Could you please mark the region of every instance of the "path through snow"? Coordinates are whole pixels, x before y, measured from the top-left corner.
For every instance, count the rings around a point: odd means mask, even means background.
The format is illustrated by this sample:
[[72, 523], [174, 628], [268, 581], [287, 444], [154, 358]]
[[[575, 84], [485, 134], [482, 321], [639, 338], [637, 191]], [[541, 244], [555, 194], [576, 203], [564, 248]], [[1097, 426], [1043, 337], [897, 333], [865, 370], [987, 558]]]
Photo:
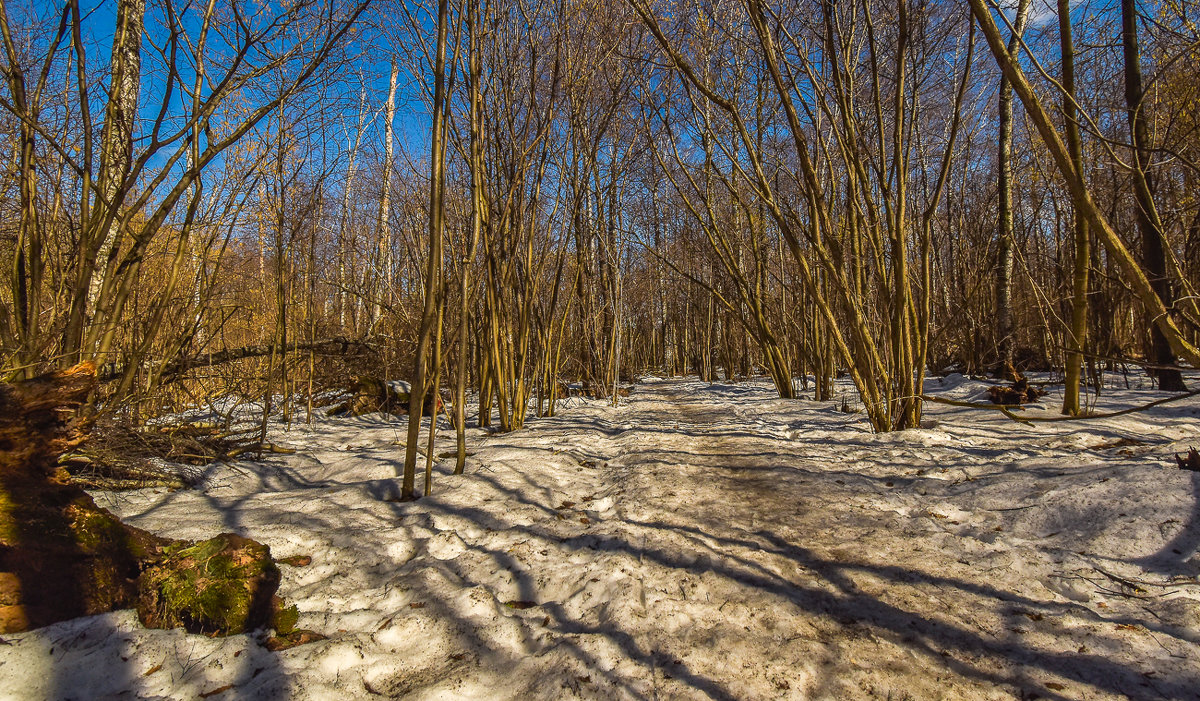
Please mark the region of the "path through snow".
[[[12, 698], [576, 698], [1121, 698], [1197, 698], [1200, 693], [1199, 475], [1175, 470], [1168, 455], [1200, 440], [1196, 403], [1118, 419], [1027, 427], [985, 412], [931, 407], [929, 428], [888, 435], [871, 435], [861, 415], [838, 413], [831, 404], [777, 400], [766, 384], [707, 385], [692, 381], [648, 381], [621, 408], [586, 403], [507, 435], [474, 434], [467, 475], [454, 478], [441, 465], [433, 496], [408, 505], [390, 502], [404, 424], [380, 416], [328, 421], [275, 436], [298, 454], [211, 468], [203, 490], [104, 495], [98, 500], [135, 525], [173, 537], [200, 538], [231, 530], [268, 542], [276, 556], [313, 555], [311, 566], [285, 569], [281, 593], [301, 607], [301, 624], [330, 638], [275, 655], [245, 636], [222, 639], [140, 629], [131, 611], [77, 620], [9, 638], [0, 648], [0, 695]], [[957, 399], [971, 396], [980, 386], [957, 380], [936, 388]], [[1132, 390], [1110, 400], [1131, 403], [1145, 399]]]

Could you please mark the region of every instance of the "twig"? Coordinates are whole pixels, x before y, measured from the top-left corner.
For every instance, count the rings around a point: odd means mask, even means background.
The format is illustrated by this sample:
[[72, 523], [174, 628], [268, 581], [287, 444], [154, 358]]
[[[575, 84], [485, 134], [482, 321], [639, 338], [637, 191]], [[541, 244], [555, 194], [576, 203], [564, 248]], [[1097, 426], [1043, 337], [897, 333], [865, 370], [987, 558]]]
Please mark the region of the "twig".
[[239, 457], [248, 452], [262, 452], [278, 454], [296, 454], [296, 449], [285, 448], [271, 443], [254, 443], [247, 445], [238, 447], [222, 456], [221, 459], [227, 461]]
[[86, 489], [109, 491], [129, 490], [160, 487], [165, 488], [183, 489], [187, 486], [182, 480], [169, 478], [155, 479], [123, 479], [85, 476], [71, 476], [70, 482]]

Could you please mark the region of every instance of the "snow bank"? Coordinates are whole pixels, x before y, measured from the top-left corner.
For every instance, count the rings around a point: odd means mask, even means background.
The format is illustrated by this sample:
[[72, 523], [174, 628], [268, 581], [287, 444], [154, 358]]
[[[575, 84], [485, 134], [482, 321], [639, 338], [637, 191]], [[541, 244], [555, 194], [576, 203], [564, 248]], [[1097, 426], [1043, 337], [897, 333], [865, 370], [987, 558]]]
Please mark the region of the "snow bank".
[[[77, 620], [10, 637], [0, 647], [0, 696], [7, 698], [485, 698], [489, 699], [754, 698], [1193, 698], [1200, 673], [1200, 500], [1200, 475], [1176, 470], [1171, 454], [1200, 443], [1200, 403], [1192, 400], [1112, 419], [1021, 426], [994, 412], [930, 405], [927, 428], [886, 435], [871, 434], [861, 414], [843, 414], [830, 403], [778, 400], [766, 382], [708, 386], [697, 381], [648, 380], [620, 408], [589, 400], [563, 404], [556, 418], [530, 420], [520, 433], [470, 436], [467, 475], [451, 476], [453, 433], [442, 430], [435, 452], [435, 494], [413, 503], [394, 503], [406, 422], [379, 414], [273, 429], [271, 440], [298, 452], [207, 469], [202, 490], [96, 495], [130, 523], [171, 537], [198, 538], [229, 530], [265, 541], [277, 557], [312, 555], [310, 566], [284, 567], [281, 593], [300, 607], [300, 624], [330, 638], [275, 654], [247, 636], [219, 639], [140, 629], [129, 611]], [[1147, 388], [1106, 391], [1096, 408], [1109, 411], [1159, 397]], [[984, 384], [952, 375], [925, 388], [956, 399], [975, 395]], [[1052, 391], [1029, 415], [1054, 416], [1061, 393]]]

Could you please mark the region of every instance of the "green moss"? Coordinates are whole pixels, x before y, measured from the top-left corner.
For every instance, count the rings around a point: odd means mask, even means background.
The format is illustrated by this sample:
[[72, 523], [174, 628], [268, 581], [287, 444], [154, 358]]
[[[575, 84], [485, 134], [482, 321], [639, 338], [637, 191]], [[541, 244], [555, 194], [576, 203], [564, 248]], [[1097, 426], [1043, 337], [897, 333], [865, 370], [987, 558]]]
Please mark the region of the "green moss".
[[295, 630], [299, 620], [299, 613], [298, 608], [294, 605], [281, 608], [277, 607], [272, 620], [272, 626], [278, 635], [289, 635]]
[[81, 507], [73, 508], [71, 527], [75, 540], [85, 552], [93, 553], [117, 545], [126, 545], [127, 535], [125, 530], [117, 519], [107, 512]]
[[215, 557], [207, 560], [200, 559], [195, 562], [195, 569], [176, 570], [163, 580], [161, 587], [164, 608], [174, 617], [179, 617], [185, 624], [192, 623], [203, 629], [222, 630], [243, 629], [250, 606], [251, 593], [244, 582], [234, 577], [230, 559]]
[[16, 545], [19, 540], [17, 525], [17, 520], [15, 517], [15, 505], [13, 500], [7, 490], [0, 488], [0, 542], [9, 545]]
[[183, 627], [192, 632], [227, 634], [246, 632], [268, 624], [274, 607], [272, 603], [280, 575], [265, 545], [227, 533], [215, 538], [195, 544], [173, 544], [164, 549], [165, 558], [162, 563], [146, 571], [139, 580], [139, 614], [144, 624], [153, 627]]
[[168, 579], [162, 589], [166, 606], [182, 615], [198, 621], [210, 621], [215, 627], [229, 629], [238, 627], [243, 622], [249, 606], [249, 595], [240, 582], [231, 582], [201, 578], [194, 572], [185, 572], [181, 576]]

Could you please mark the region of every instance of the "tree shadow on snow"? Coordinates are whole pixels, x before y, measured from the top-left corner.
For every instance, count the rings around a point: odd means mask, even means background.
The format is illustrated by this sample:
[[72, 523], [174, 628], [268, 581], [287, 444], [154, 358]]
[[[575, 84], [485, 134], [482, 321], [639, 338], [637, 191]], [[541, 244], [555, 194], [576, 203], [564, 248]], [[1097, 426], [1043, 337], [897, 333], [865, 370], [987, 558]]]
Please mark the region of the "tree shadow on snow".
[[1188, 520], [1174, 537], [1155, 554], [1131, 561], [1147, 570], [1168, 576], [1183, 575], [1194, 577], [1200, 574], [1200, 562], [1197, 562], [1196, 554], [1200, 547], [1200, 472], [1191, 472], [1190, 476], [1193, 498], [1193, 508]]
[[[645, 696], [646, 679], [670, 678], [691, 696], [724, 700], [736, 698], [731, 671], [682, 662], [666, 642], [591, 610], [573, 614], [564, 601], [547, 600], [538, 586], [538, 565], [466, 533], [468, 525], [481, 532], [502, 531], [522, 534], [550, 550], [620, 554], [660, 570], [658, 578], [713, 575], [787, 612], [819, 618], [846, 629], [857, 626], [897, 640], [935, 667], [993, 686], [1054, 699], [1068, 696], [1030, 677], [1039, 672], [1060, 676], [1101, 692], [1137, 698], [1194, 698], [1196, 681], [1181, 674], [1148, 678], [1143, 670], [1096, 653], [1050, 650], [1010, 633], [1032, 613], [1050, 619], [1068, 614], [1094, 623], [1135, 625], [1192, 645], [1200, 644], [1200, 636], [1146, 619], [1100, 616], [1081, 604], [1038, 599], [1000, 586], [872, 560], [864, 550], [856, 558], [825, 556], [797, 544], [800, 537], [785, 529], [738, 530], [737, 524], [691, 513], [686, 524], [669, 522], [670, 516], [601, 521], [566, 537], [555, 503], [542, 503], [552, 492], [517, 471], [514, 486], [474, 465], [468, 478], [488, 485], [498, 499], [523, 507], [525, 522], [517, 524], [510, 513], [483, 506], [455, 504], [438, 496], [407, 504], [393, 503], [396, 481], [385, 479], [352, 483], [311, 481], [281, 463], [254, 470], [262, 492], [227, 498], [203, 494], [210, 507], [220, 513], [224, 527], [236, 533], [249, 530], [242, 514], [273, 491], [336, 488], [364, 491], [379, 501], [373, 510], [353, 509], [351, 518], [336, 509], [283, 514], [284, 523], [319, 535], [333, 546], [380, 554], [381, 564], [374, 571], [353, 573], [364, 586], [385, 588], [401, 580], [423, 607], [420, 612], [400, 611], [393, 616], [426, 615], [450, 622], [460, 648], [484, 651], [487, 660], [449, 660], [429, 674], [442, 679], [450, 673], [470, 676], [474, 664], [509, 670], [519, 661], [517, 653], [493, 649], [482, 623], [463, 617], [444, 589], [424, 583], [422, 573], [435, 573], [462, 585], [449, 596], [478, 585], [496, 593], [486, 568], [435, 559], [427, 553], [427, 540], [450, 523], [464, 542], [467, 557], [483, 558], [494, 565], [491, 572], [510, 572], [519, 602], [535, 604], [535, 609], [499, 612], [521, 625], [526, 641], [546, 640], [545, 647], [528, 654], [565, 654], [583, 674], [630, 696]], [[954, 488], [954, 483], [896, 475], [830, 470], [805, 472], [793, 453], [769, 451], [750, 454], [736, 445], [741, 440], [777, 440], [772, 432], [725, 426], [668, 427], [688, 415], [642, 413], [635, 428], [598, 417], [579, 415], [539, 421], [539, 433], [561, 430], [614, 440], [631, 430], [663, 435], [647, 441], [661, 447], [642, 453], [635, 444], [619, 451], [623, 458], [658, 456], [664, 461], [701, 458], [707, 467], [720, 469], [724, 455], [663, 451], [662, 443], [684, 445], [699, 433], [728, 440], [741, 460], [730, 472], [792, 471], [793, 479], [864, 480], [882, 492], [890, 481], [900, 490], [922, 481]], [[967, 627], [950, 618], [932, 617], [928, 608], [910, 609], [863, 591], [854, 579], [863, 574], [883, 582], [887, 592], [924, 587], [955, 591], [1006, 621], [999, 636]], [[1155, 572], [1176, 572], [1200, 545], [1200, 473], [1191, 480], [1198, 500], [1190, 521], [1161, 552], [1138, 563]], [[985, 463], [1002, 457], [1000, 446], [955, 446]], [[1014, 465], [992, 466], [993, 475], [1012, 469], [1047, 477], [1059, 467]], [[880, 448], [869, 434], [853, 435], [838, 450]], [[626, 664], [614, 666], [597, 653], [598, 640], [623, 654]], [[399, 535], [413, 544], [412, 555], [383, 555]], [[580, 440], [569, 452], [603, 461], [612, 451], [580, 452]], [[836, 693], [836, 679], [823, 678], [816, 693]], [[1096, 631], [1092, 637], [1119, 648], [1121, 640]], [[412, 689], [416, 681], [400, 675], [395, 688]], [[736, 637], [742, 629], [734, 620], [721, 632]], [[504, 440], [489, 440], [486, 447], [506, 448]], [[258, 655], [246, 665], [269, 664]], [[768, 566], [773, 560], [790, 564], [787, 568]], [[691, 550], [680, 551], [680, 538]], [[526, 682], [539, 691], [537, 679]]]
[[[909, 647], [962, 676], [993, 685], [1029, 691], [1033, 687], [1042, 698], [1067, 698], [1049, 687], [1028, 678], [1028, 671], [1038, 670], [1077, 681], [1096, 690], [1138, 698], [1185, 698], [1194, 694], [1194, 678], [1147, 678], [1141, 669], [1114, 661], [1103, 655], [1039, 649], [1017, 637], [995, 637], [894, 605], [861, 591], [850, 574], [866, 573], [899, 586], [923, 585], [955, 589], [981, 599], [1006, 617], [1013, 626], [1030, 614], [1049, 617], [1070, 613], [1100, 622], [1097, 616], [1081, 605], [1034, 599], [997, 587], [895, 566], [864, 562], [845, 562], [821, 557], [766, 530], [755, 531], [750, 539], [733, 539], [699, 528], [656, 522], [625, 521], [632, 532], [618, 535], [589, 533], [563, 540], [535, 525], [509, 528], [567, 549], [622, 553], [684, 575], [712, 574], [771, 597], [802, 612], [826, 618], [844, 626], [863, 626], [897, 636]], [[538, 602], [558, 631], [565, 635], [598, 635], [608, 639], [648, 673], [673, 656], [666, 651], [648, 646], [614, 621], [592, 624], [572, 619], [558, 601]], [[635, 544], [647, 530], [690, 536], [695, 547], [706, 548], [705, 541], [726, 546], [699, 560], [671, 548]], [[537, 601], [538, 593], [533, 583], [533, 571], [509, 554], [471, 544], [467, 546], [492, 558], [498, 566], [514, 573], [523, 600]], [[721, 699], [734, 697], [718, 676], [708, 677], [683, 665], [671, 668], [674, 677], [704, 696]], [[765, 553], [789, 560], [809, 575], [785, 578], [751, 559], [737, 555], [736, 551]], [[620, 687], [629, 683], [600, 668], [586, 651], [567, 637], [560, 642], [581, 663]], [[467, 507], [439, 506], [437, 511], [493, 527], [500, 525], [488, 513]], [[1108, 618], [1107, 624], [1137, 625], [1196, 644], [1195, 638], [1144, 619]], [[1005, 672], [990, 663], [1000, 659], [1011, 663], [1013, 672]]]

